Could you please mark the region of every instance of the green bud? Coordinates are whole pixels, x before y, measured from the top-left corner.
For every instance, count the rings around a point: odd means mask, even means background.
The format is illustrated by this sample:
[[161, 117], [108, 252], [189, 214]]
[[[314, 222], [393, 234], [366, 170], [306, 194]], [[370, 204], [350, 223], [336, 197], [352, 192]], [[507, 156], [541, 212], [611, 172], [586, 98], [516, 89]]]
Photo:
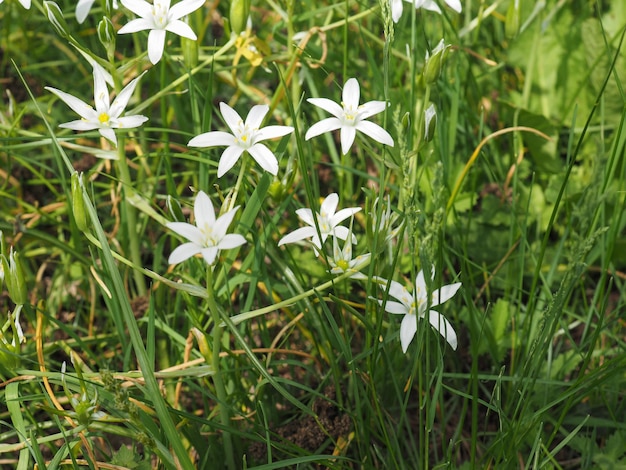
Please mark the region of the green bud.
[[198, 41], [183, 37], [181, 37], [181, 46], [183, 54], [184, 64], [189, 68], [195, 68], [198, 64], [199, 49], [198, 45]]
[[27, 299], [26, 284], [22, 266], [20, 258], [16, 252], [11, 248], [8, 260], [4, 254], [0, 255], [3, 273], [6, 283], [9, 296], [14, 303], [19, 306], [25, 304]]
[[407, 129], [409, 126], [411, 121], [409, 112], [405, 112], [401, 120], [401, 124], [404, 129]]
[[508, 38], [514, 38], [519, 32], [520, 28], [521, 8], [519, 0], [510, 0], [509, 6], [507, 10], [506, 18], [505, 23], [505, 36]]
[[247, 21], [249, 16], [250, 8], [250, 0], [231, 0], [229, 20], [230, 19], [231, 32], [238, 35], [245, 30]]
[[424, 134], [424, 141], [429, 142], [433, 139], [435, 133], [437, 118], [436, 109], [432, 103], [424, 112], [424, 121], [425, 125]]
[[423, 77], [426, 84], [431, 84], [436, 82], [440, 75], [448, 50], [450, 46], [444, 44], [444, 40], [442, 39], [432, 52], [432, 56], [426, 51], [425, 63], [423, 73]]
[[268, 193], [273, 200], [278, 202], [282, 201], [285, 193], [285, 189], [281, 181], [276, 178], [270, 185], [268, 189]]
[[111, 21], [108, 17], [104, 17], [99, 23], [97, 29], [98, 37], [101, 43], [104, 47], [110, 60], [112, 58], [113, 58], [116, 45], [116, 33], [113, 25]]
[[212, 355], [210, 347], [206, 337], [206, 334], [201, 331], [197, 328], [191, 328], [191, 332], [197, 341], [200, 352], [205, 359], [207, 365], [212, 365]]
[[62, 12], [58, 5], [53, 1], [44, 1], [44, 6], [48, 18], [57, 32], [60, 36], [66, 39], [70, 37], [68, 30], [67, 24], [65, 20]]
[[88, 228], [86, 211], [83, 196], [83, 186], [82, 173], [74, 172], [71, 176], [71, 187], [72, 209], [75, 222], [79, 230], [84, 231]]

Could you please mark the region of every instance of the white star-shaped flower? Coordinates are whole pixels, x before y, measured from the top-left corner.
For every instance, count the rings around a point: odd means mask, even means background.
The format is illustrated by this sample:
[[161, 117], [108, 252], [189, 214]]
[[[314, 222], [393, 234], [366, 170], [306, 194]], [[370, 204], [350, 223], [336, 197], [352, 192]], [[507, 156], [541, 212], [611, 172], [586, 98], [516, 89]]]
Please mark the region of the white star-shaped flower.
[[[81, 24], [84, 22], [90, 11], [92, 7], [95, 0], [79, 0], [77, 3], [75, 12], [76, 16], [77, 22]], [[112, 5], [114, 9], [118, 9], [118, 4], [117, 0], [113, 0]]]
[[337, 237], [333, 237], [333, 257], [328, 259], [328, 261], [331, 267], [330, 273], [339, 275], [350, 272], [353, 273], [350, 277], [351, 279], [364, 280], [368, 278], [363, 273], [359, 272], [370, 258], [371, 254], [360, 255], [353, 259], [352, 258], [352, 240], [346, 240], [343, 249], [339, 248], [339, 243]]
[[204, 147], [227, 146], [219, 160], [217, 176], [220, 177], [233, 167], [242, 154], [247, 151], [263, 169], [274, 175], [278, 173], [278, 161], [275, 156], [261, 141], [281, 137], [293, 132], [294, 128], [290, 126], [280, 126], [276, 125], [259, 128], [270, 107], [266, 105], [256, 105], [252, 107], [244, 122], [236, 111], [225, 103], [221, 102], [220, 109], [225, 122], [232, 133], [220, 131], [213, 131], [200, 134], [189, 141], [188, 145], [194, 147]]
[[[310, 238], [312, 243], [317, 249], [321, 249], [322, 245], [330, 234], [331, 236], [346, 240], [350, 234], [348, 227], [338, 225], [346, 219], [362, 209], [359, 207], [346, 208], [336, 212], [339, 199], [337, 193], [332, 193], [321, 202], [320, 213], [315, 214], [315, 220], [312, 210], [307, 208], [302, 208], [295, 211], [300, 219], [308, 225], [307, 227], [302, 227], [282, 237], [278, 244], [278, 246], [288, 243], [292, 243], [304, 240]], [[356, 243], [356, 238], [353, 234], [351, 238], [352, 243]], [[317, 228], [319, 227], [319, 235]]]
[[213, 205], [208, 195], [201, 190], [196, 196], [194, 207], [195, 226], [191, 224], [182, 222], [175, 222], [167, 223], [166, 226], [189, 241], [177, 247], [170, 255], [168, 260], [168, 264], [176, 264], [186, 260], [191, 257], [200, 254], [210, 266], [214, 263], [220, 250], [236, 248], [246, 243], [245, 238], [239, 234], [230, 234], [226, 233], [239, 207], [235, 207], [216, 219]]
[[103, 68], [93, 61], [94, 87], [94, 93], [95, 109], [75, 96], [52, 87], [45, 87], [45, 89], [55, 94], [73, 110], [80, 115], [82, 119], [62, 124], [59, 127], [82, 131], [98, 129], [101, 135], [117, 146], [116, 136], [113, 129], [122, 129], [135, 128], [140, 126], [149, 119], [143, 115], [121, 116], [127, 105], [142, 74], [130, 82], [126, 86], [111, 103], [106, 83], [107, 74]]
[[355, 139], [357, 130], [369, 136], [378, 142], [393, 147], [394, 143], [389, 133], [377, 124], [367, 121], [366, 119], [383, 111], [388, 104], [383, 101], [371, 101], [359, 106], [360, 92], [360, 87], [358, 82], [355, 78], [351, 78], [345, 83], [342, 94], [342, 101], [340, 105], [327, 98], [308, 98], [308, 102], [331, 113], [334, 117], [324, 119], [310, 127], [306, 133], [305, 138], [307, 140], [324, 133], [340, 129], [341, 147], [343, 155], [347, 154]]
[[[26, 9], [30, 9], [31, 5], [31, 0], [19, 0], [20, 4]], [[4, 1], [5, 0], [0, 0], [0, 4], [2, 4]]]
[[[434, 0], [390, 0], [393, 21], [397, 23], [402, 15], [403, 9], [403, 1], [414, 4], [415, 9], [422, 8], [439, 13], [442, 11]], [[458, 13], [462, 11], [462, 6], [460, 0], [444, 0], [447, 5]]]
[[[457, 336], [452, 326], [445, 317], [435, 310], [428, 310], [428, 308], [442, 304], [455, 295], [462, 283], [442, 286], [433, 292], [429, 301], [423, 271], [419, 271], [415, 282], [413, 294], [409, 293], [406, 288], [396, 281], [389, 281], [389, 296], [399, 301], [386, 300], [388, 301], [377, 300], [388, 313], [404, 315], [400, 328], [400, 335], [402, 350], [406, 353], [409, 345], [417, 331], [417, 319], [428, 315], [429, 323], [443, 336], [453, 349], [457, 349]], [[434, 267], [432, 275], [434, 279]]]
[[132, 33], [144, 30], [150, 30], [148, 38], [148, 56], [152, 64], [158, 63], [162, 56], [165, 43], [166, 32], [170, 31], [180, 36], [193, 40], [198, 40], [191, 27], [180, 19], [200, 8], [206, 0], [183, 0], [170, 8], [171, 0], [154, 0], [153, 5], [143, 0], [121, 0], [122, 5], [140, 17], [129, 22], [119, 30], [118, 34]]

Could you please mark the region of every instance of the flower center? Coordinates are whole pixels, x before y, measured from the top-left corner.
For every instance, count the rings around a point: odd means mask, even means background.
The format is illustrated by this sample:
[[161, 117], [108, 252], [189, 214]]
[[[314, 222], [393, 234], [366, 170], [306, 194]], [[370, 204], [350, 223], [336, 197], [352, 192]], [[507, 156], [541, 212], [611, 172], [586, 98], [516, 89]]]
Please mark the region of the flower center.
[[107, 126], [109, 125], [110, 117], [106, 112], [102, 112], [99, 116], [98, 119], [101, 124]]
[[348, 261], [344, 259], [341, 259], [336, 261], [336, 264], [338, 268], [345, 272], [346, 271], [349, 269], [349, 263]]
[[161, 2], [157, 0], [155, 0], [152, 10], [152, 13], [155, 25], [156, 28], [163, 29], [167, 26], [168, 22], [168, 14], [169, 12], [167, 8], [163, 6]]
[[255, 133], [259, 129], [251, 129], [240, 121], [239, 126], [237, 130], [236, 137], [238, 141], [240, 146], [246, 149], [252, 146], [254, 142]]
[[343, 111], [343, 118], [344, 124], [353, 125], [355, 124], [356, 119], [358, 115], [358, 109], [354, 109], [351, 105], [347, 105], [343, 102], [342, 101]]
[[205, 223], [201, 229], [204, 236], [204, 247], [212, 247], [217, 246], [218, 242], [217, 238], [212, 227]]

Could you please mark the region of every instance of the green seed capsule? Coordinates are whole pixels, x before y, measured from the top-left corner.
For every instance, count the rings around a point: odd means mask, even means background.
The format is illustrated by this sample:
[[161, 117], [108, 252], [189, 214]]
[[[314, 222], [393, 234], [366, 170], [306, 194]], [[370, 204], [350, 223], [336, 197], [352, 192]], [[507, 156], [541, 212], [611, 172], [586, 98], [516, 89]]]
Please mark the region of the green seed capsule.
[[230, 11], [229, 19], [232, 33], [239, 35], [243, 31], [245, 30], [247, 21], [249, 16], [250, 8], [250, 0], [231, 0]]
[[76, 224], [79, 230], [83, 231], [87, 230], [87, 219], [85, 206], [83, 196], [83, 190], [82, 173], [74, 172], [71, 176], [71, 187], [72, 209], [75, 221]]

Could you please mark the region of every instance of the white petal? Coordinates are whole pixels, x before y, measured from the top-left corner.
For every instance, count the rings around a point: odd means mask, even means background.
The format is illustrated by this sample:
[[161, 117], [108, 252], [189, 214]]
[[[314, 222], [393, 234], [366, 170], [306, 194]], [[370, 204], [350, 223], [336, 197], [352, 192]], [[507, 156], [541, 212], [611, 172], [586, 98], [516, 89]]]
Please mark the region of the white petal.
[[264, 170], [273, 175], [276, 175], [278, 171], [278, 162], [274, 154], [264, 145], [259, 143], [254, 145], [247, 150], [255, 160]]
[[235, 145], [237, 141], [233, 135], [229, 133], [220, 131], [211, 131], [199, 135], [193, 138], [189, 141], [188, 146], [193, 147], [203, 147], [226, 146], [230, 146]]
[[108, 114], [110, 105], [109, 93], [106, 82], [104, 69], [94, 61], [93, 65], [94, 87], [94, 94], [95, 108], [98, 113], [104, 112]]
[[121, 0], [122, 5], [126, 8], [131, 11], [135, 14], [141, 17], [147, 18], [152, 16], [152, 8], [153, 6], [144, 0]]
[[462, 283], [458, 282], [450, 285], [445, 285], [433, 292], [432, 297], [431, 306], [435, 306], [441, 304], [445, 302], [455, 295]]
[[406, 306], [401, 303], [393, 301], [388, 300], [385, 302], [378, 300], [378, 301], [382, 307], [384, 303], [384, 308], [386, 312], [393, 314], [408, 314], [408, 310]]
[[152, 29], [149, 34], [148, 39], [148, 56], [150, 60], [153, 65], [159, 62], [162, 57], [164, 48], [166, 32], [165, 30]]
[[215, 261], [216, 258], [219, 251], [217, 247], [205, 247], [200, 251], [207, 264], [212, 265]]
[[226, 234], [220, 241], [218, 245], [218, 249], [232, 249], [240, 246], [246, 243], [246, 239], [242, 235], [238, 234]]
[[184, 0], [172, 6], [169, 10], [170, 18], [177, 20], [193, 12], [202, 6], [205, 2], [205, 0]]
[[243, 121], [238, 113], [226, 103], [220, 101], [220, 110], [224, 120], [234, 135], [240, 125]]
[[265, 117], [269, 110], [269, 105], [256, 105], [251, 108], [246, 118], [245, 126], [254, 129], [259, 129]]
[[300, 208], [302, 209], [297, 209], [295, 212], [302, 221], [311, 226], [314, 226], [315, 224], [313, 216], [311, 209], [305, 208]]
[[452, 326], [446, 318], [438, 312], [431, 309], [428, 313], [429, 317], [429, 321], [433, 328], [435, 328], [446, 340], [455, 351], [457, 347], [457, 336]]
[[308, 140], [312, 138], [327, 132], [333, 131], [342, 127], [342, 122], [338, 118], [335, 117], [322, 120], [310, 127], [307, 131], [305, 136], [305, 140]]
[[392, 19], [396, 24], [399, 20], [402, 14], [403, 8], [402, 0], [391, 0], [391, 5]]
[[141, 115], [133, 115], [129, 116], [126, 116], [119, 118], [116, 120], [118, 124], [117, 126], [118, 128], [127, 129], [139, 127], [149, 119], [145, 116]]
[[267, 126], [259, 130], [256, 136], [256, 141], [259, 141], [281, 137], [293, 132], [294, 128], [290, 126], [284, 126], [274, 125], [272, 126]]
[[117, 146], [117, 141], [115, 133], [112, 128], [101, 128], [103, 127], [99, 128], [99, 133], [105, 138]]
[[379, 113], [383, 112], [388, 106], [387, 102], [383, 101], [370, 101], [360, 106], [358, 115], [360, 119], [366, 119], [370, 117]]
[[354, 214], [360, 211], [362, 209], [359, 207], [355, 207], [353, 208], [346, 208], [339, 211], [332, 216], [330, 222], [333, 227], [337, 225], [344, 220], [348, 218]]
[[217, 219], [214, 223], [214, 234], [218, 240], [222, 239], [226, 234], [231, 223], [235, 215], [239, 208], [239, 206], [236, 207], [228, 211]]
[[78, 23], [81, 24], [84, 22], [95, 0], [79, 0], [76, 6], [76, 18]]
[[369, 121], [362, 121], [357, 124], [356, 129], [380, 143], [393, 147], [394, 143], [393, 139], [389, 133], [380, 126], [376, 124]]
[[184, 243], [173, 250], [168, 259], [168, 264], [177, 264], [201, 252], [202, 247], [193, 243]]
[[400, 332], [400, 336], [402, 349], [405, 354], [409, 345], [413, 339], [417, 330], [417, 319], [416, 315], [406, 314], [401, 323]]
[[136, 19], [132, 20], [128, 23], [118, 30], [118, 34], [124, 34], [133, 33], [145, 30], [151, 30], [154, 26], [153, 21], [147, 19], [141, 18]]
[[389, 295], [395, 298], [403, 303], [407, 308], [407, 312], [411, 302], [413, 301], [413, 297], [402, 284], [392, 280], [389, 287]]
[[333, 216], [336, 210], [339, 200], [337, 193], [331, 193], [326, 197], [322, 203], [320, 208], [320, 212], [323, 217], [329, 217], [329, 218]]
[[[214, 207], [210, 198], [207, 194], [202, 191], [199, 191], [194, 202], [194, 211], [195, 223], [200, 233], [200, 241], [204, 238], [201, 233], [201, 231], [207, 224], [210, 228], [214, 226], [216, 222]], [[190, 238], [191, 242], [195, 240]], [[198, 242], [202, 244], [202, 241]]]
[[356, 128], [353, 126], [342, 126], [340, 135], [342, 154], [346, 155], [349, 151], [355, 139], [356, 133]]
[[185, 238], [194, 244], [201, 246], [204, 242], [204, 238], [202, 232], [195, 226], [188, 223], [182, 222], [170, 222], [165, 225], [171, 230]]
[[359, 106], [360, 94], [360, 89], [358, 81], [354, 78], [350, 78], [345, 84], [342, 94], [342, 99], [344, 107], [350, 107], [355, 109]]
[[57, 96], [75, 112], [83, 118], [88, 120], [92, 120], [95, 115], [95, 110], [89, 105], [81, 100], [70, 94], [57, 89], [52, 87], [45, 87], [45, 89], [51, 92]]
[[222, 154], [219, 161], [218, 166], [217, 176], [220, 177], [233, 167], [244, 151], [244, 149], [238, 146], [234, 145], [226, 148]]
[[[350, 230], [346, 227], [342, 226], [338, 226], [333, 229], [332, 230], [332, 235], [343, 240], [347, 240], [348, 236], [352, 235], [351, 240], [352, 243], [354, 244], [358, 243], [355, 235], [350, 233]], [[325, 240], [327, 235], [326, 233], [322, 233], [323, 237], [324, 241]]]
[[284, 244], [297, 242], [305, 239], [310, 238], [316, 235], [316, 229], [312, 227], [302, 227], [282, 237], [278, 243], [278, 247]]
[[82, 120], [76, 120], [66, 123], [60, 124], [59, 127], [64, 128], [80, 131], [86, 131], [101, 128], [98, 122]]
[[186, 38], [193, 40], [198, 40], [196, 35], [189, 25], [181, 21], [175, 21], [167, 24], [165, 30]]
[[447, 5], [458, 13], [460, 13], [462, 10], [462, 6], [460, 0], [445, 0], [445, 1]]
[[312, 104], [323, 109], [338, 118], [343, 116], [344, 110], [342, 106], [331, 100], [326, 98], [310, 98], [306, 100]]
[[127, 84], [117, 96], [114, 100], [109, 111], [110, 116], [119, 117], [122, 113], [127, 105], [135, 89], [138, 82], [141, 78], [146, 72], [144, 72]]

